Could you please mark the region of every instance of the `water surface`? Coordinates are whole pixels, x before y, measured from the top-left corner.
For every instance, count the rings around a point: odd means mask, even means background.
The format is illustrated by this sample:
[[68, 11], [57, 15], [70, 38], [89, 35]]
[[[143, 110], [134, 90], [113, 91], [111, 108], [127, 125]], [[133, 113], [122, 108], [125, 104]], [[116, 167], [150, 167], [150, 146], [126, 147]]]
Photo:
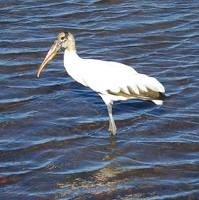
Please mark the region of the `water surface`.
[[[188, 1], [150, 1], [91, 0], [86, 2], [77, 0], [63, 1], [34, 1], [30, 0], [8, 1], [2, 0], [0, 4], [0, 46], [0, 96], [0, 194], [2, 199], [97, 199], [199, 199], [199, 130], [198, 76], [199, 50], [198, 46], [199, 38], [199, 2], [194, 0]], [[78, 54], [84, 58], [93, 58], [117, 61], [131, 66], [139, 72], [155, 77], [165, 86], [167, 98], [163, 106], [159, 107], [148, 101], [133, 100], [116, 102], [113, 107], [113, 113], [118, 129], [116, 137], [110, 137], [107, 131], [108, 127], [108, 118], [106, 106], [97, 94], [77, 83], [67, 75], [63, 66], [63, 50], [45, 67], [40, 78], [36, 78], [36, 72], [46, 53], [59, 32], [67, 29], [75, 35]]]

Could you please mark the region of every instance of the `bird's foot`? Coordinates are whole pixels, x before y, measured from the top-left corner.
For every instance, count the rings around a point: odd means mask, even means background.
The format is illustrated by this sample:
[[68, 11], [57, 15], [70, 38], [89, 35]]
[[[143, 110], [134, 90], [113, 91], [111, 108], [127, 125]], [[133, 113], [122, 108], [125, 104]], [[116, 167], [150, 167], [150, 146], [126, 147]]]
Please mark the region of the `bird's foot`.
[[114, 123], [114, 125], [110, 124], [109, 127], [108, 132], [110, 133], [108, 134], [115, 135], [116, 133], [117, 128], [116, 127]]

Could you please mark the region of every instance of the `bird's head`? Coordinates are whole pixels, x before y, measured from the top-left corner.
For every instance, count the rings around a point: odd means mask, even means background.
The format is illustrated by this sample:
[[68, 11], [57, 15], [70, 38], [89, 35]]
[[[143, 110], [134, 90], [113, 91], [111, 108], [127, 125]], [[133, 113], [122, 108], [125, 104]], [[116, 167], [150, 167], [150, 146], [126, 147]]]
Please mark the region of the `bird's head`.
[[57, 54], [59, 50], [63, 48], [69, 50], [67, 51], [71, 51], [75, 50], [75, 41], [73, 36], [70, 32], [66, 31], [67, 32], [62, 32], [59, 34], [54, 42], [54, 43], [49, 50], [45, 58], [39, 67], [37, 74], [37, 77], [39, 77], [41, 72], [44, 67], [49, 61], [53, 59], [53, 57]]

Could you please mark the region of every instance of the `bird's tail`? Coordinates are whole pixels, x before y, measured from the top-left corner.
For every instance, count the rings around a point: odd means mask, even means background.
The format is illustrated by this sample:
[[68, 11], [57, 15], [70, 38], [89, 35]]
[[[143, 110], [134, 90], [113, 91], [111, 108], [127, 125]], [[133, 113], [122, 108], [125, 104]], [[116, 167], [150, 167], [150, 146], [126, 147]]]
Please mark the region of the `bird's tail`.
[[166, 95], [160, 92], [159, 93], [159, 97], [157, 99], [151, 100], [157, 105], [162, 105], [163, 103], [163, 101], [166, 97]]

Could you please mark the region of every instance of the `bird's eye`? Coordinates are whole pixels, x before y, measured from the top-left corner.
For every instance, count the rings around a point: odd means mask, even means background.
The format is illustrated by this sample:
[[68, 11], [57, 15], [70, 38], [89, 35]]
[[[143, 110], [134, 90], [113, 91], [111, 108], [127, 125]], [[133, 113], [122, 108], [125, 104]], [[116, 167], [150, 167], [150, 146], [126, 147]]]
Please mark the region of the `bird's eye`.
[[64, 40], [64, 37], [61, 37], [61, 40]]

